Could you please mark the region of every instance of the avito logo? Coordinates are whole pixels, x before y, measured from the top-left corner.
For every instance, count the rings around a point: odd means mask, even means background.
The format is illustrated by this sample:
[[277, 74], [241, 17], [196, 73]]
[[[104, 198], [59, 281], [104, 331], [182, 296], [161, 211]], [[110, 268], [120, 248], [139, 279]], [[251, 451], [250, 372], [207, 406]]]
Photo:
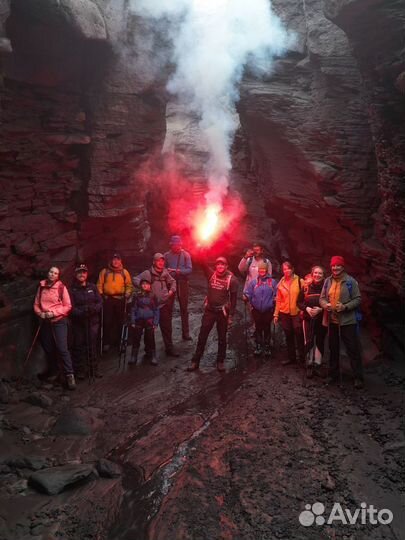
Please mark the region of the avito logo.
[[328, 516], [324, 516], [326, 508], [324, 504], [319, 501], [314, 503], [305, 505], [305, 510], [300, 513], [299, 518], [300, 524], [306, 527], [314, 525], [321, 526], [325, 524], [334, 524], [339, 523], [343, 525], [354, 525], [358, 523], [365, 524], [380, 525], [378, 524], [386, 525], [391, 523], [394, 517], [392, 511], [388, 509], [383, 509], [379, 510], [372, 505], [368, 505], [362, 501], [361, 506], [353, 511], [347, 508], [343, 508], [340, 503], [334, 503], [333, 507]]

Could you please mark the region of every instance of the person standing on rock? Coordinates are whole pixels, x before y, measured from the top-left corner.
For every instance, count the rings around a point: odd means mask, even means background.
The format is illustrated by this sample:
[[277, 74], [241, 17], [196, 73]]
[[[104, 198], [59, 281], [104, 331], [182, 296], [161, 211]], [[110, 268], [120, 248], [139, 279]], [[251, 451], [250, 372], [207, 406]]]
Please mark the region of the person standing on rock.
[[[166, 267], [170, 274], [176, 281], [176, 289], [180, 310], [182, 329], [182, 339], [186, 341], [192, 341], [189, 331], [189, 316], [188, 312], [189, 292], [189, 276], [192, 271], [192, 263], [190, 254], [182, 248], [182, 241], [181, 237], [176, 235], [171, 237], [170, 242], [170, 250], [164, 254]], [[171, 309], [173, 309], [175, 297], [170, 301]]]
[[76, 386], [72, 362], [67, 342], [68, 328], [67, 319], [72, 307], [70, 297], [67, 288], [60, 279], [60, 268], [53, 266], [48, 270], [47, 279], [40, 281], [35, 298], [33, 307], [36, 314], [40, 319], [40, 340], [43, 348], [47, 356], [49, 366], [58, 361], [58, 355], [61, 361], [68, 389], [73, 391]]
[[187, 369], [189, 371], [194, 371], [199, 369], [200, 361], [203, 355], [208, 337], [215, 323], [216, 324], [218, 339], [217, 366], [218, 371], [223, 372], [225, 368], [224, 364], [226, 355], [227, 341], [227, 330], [231, 323], [236, 307], [238, 287], [238, 282], [235, 276], [228, 269], [228, 263], [226, 257], [218, 257], [215, 262], [215, 270], [209, 268], [207, 264], [203, 262], [203, 269], [208, 281], [208, 291], [204, 306], [204, 310], [196, 350]]
[[[325, 270], [320, 266], [316, 265], [312, 267], [309, 279], [305, 278], [305, 285], [299, 293], [297, 303], [299, 308], [303, 314], [303, 321], [302, 321], [304, 333], [305, 352], [308, 357], [307, 362], [307, 377], [312, 377], [315, 368], [319, 368], [321, 364], [324, 353], [324, 345], [326, 334], [326, 327], [322, 325], [323, 310], [319, 302], [321, 293], [325, 279]], [[309, 352], [313, 351], [312, 358]]]
[[97, 285], [98, 290], [103, 299], [103, 352], [108, 351], [111, 346], [118, 346], [120, 339], [122, 326], [125, 320], [126, 314], [126, 305], [128, 300], [132, 294], [133, 288], [130, 274], [123, 266], [121, 255], [115, 252], [108, 266], [101, 270], [98, 278]]
[[298, 349], [299, 362], [303, 363], [305, 359], [305, 351], [303, 334], [300, 314], [300, 310], [297, 304], [298, 296], [301, 289], [305, 283], [294, 272], [294, 267], [290, 261], [285, 261], [282, 265], [283, 276], [280, 280], [277, 287], [276, 302], [276, 306], [274, 316], [274, 321], [277, 325], [279, 318], [285, 335], [287, 344], [288, 358], [281, 363], [284, 365], [296, 363], [296, 345]]
[[151, 281], [145, 278], [140, 281], [140, 288], [134, 292], [132, 299], [130, 319], [132, 331], [132, 346], [131, 357], [129, 363], [135, 365], [138, 360], [138, 356], [142, 335], [144, 333], [145, 357], [154, 366], [158, 365], [158, 361], [156, 357], [156, 349], [154, 332], [159, 323], [159, 312], [158, 301], [151, 289]]
[[361, 303], [361, 296], [358, 282], [345, 271], [345, 262], [343, 256], [332, 256], [330, 263], [332, 275], [326, 279], [320, 297], [319, 303], [324, 310], [323, 324], [329, 329], [330, 369], [330, 376], [328, 380], [330, 384], [338, 383], [340, 370], [340, 340], [344, 344], [349, 358], [354, 376], [354, 385], [356, 389], [361, 389], [364, 385], [363, 370], [357, 317], [358, 309]]
[[72, 336], [73, 340], [72, 351], [73, 362], [77, 379], [82, 380], [87, 376], [92, 377], [102, 377], [98, 364], [98, 349], [97, 345], [99, 333], [100, 321], [100, 316], [102, 308], [102, 299], [95, 284], [88, 282], [88, 267], [84, 264], [80, 264], [75, 269], [75, 278], [70, 290], [70, 295], [72, 303], [71, 319], [72, 323]]
[[252, 317], [255, 322], [255, 331], [256, 347], [254, 353], [257, 357], [264, 352], [265, 356], [271, 356], [271, 350], [270, 346], [271, 336], [271, 324], [273, 318], [277, 285], [276, 281], [272, 278], [268, 272], [268, 265], [264, 260], [258, 263], [258, 276], [249, 283], [244, 293], [243, 300], [249, 302], [251, 306]]
[[176, 281], [165, 267], [165, 259], [163, 254], [159, 253], [154, 253], [152, 267], [138, 275], [133, 280], [134, 285], [139, 288], [142, 281], [146, 280], [151, 282], [151, 288], [158, 301], [160, 315], [160, 327], [165, 347], [166, 356], [173, 357], [178, 357], [179, 355], [174, 348], [172, 338], [172, 305], [176, 292]]

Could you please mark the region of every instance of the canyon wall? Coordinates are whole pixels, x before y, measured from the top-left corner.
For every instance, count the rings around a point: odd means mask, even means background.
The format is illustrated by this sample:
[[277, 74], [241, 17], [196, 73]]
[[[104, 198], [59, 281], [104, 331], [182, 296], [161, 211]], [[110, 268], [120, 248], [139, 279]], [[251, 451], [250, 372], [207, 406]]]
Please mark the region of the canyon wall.
[[[131, 261], [146, 249], [162, 248], [167, 242], [163, 234], [169, 199], [180, 194], [144, 182], [150, 162], [159, 170], [162, 148], [181, 151], [187, 177], [200, 179], [205, 154], [193, 138], [193, 118], [184, 117], [165, 90], [169, 46], [161, 29], [129, 12], [128, 1], [26, 0], [0, 0], [0, 85], [1, 115], [0, 154], [2, 190], [0, 197], [0, 373], [11, 373], [21, 363], [35, 327], [30, 308], [36, 284], [51, 263], [60, 265], [68, 282], [74, 262], [86, 259], [94, 275], [115, 248]], [[238, 108], [240, 126], [232, 149], [233, 165], [231, 187], [241, 195], [248, 211], [242, 223], [245, 236], [232, 243], [234, 257], [254, 238], [263, 239], [277, 267], [283, 257], [290, 256], [302, 274], [314, 263], [328, 264], [330, 254], [339, 253], [346, 257], [348, 270], [360, 279], [368, 319], [374, 322], [374, 332], [392, 352], [400, 347], [404, 273], [404, 117], [405, 73], [403, 41], [404, 1], [275, 0], [274, 9], [297, 38], [289, 53], [276, 61], [273, 72], [260, 80], [248, 71], [244, 76]], [[194, 188], [198, 196], [203, 187], [196, 182]]]

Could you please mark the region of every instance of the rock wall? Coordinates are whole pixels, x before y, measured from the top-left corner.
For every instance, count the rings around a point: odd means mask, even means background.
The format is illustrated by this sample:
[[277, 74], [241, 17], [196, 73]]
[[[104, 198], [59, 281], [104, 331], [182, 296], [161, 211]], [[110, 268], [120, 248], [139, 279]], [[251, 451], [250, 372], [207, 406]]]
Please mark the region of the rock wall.
[[[287, 25], [295, 30], [297, 37], [295, 48], [287, 57], [278, 61], [273, 75], [266, 80], [258, 81], [252, 77], [245, 77], [239, 109], [241, 122], [249, 145], [252, 165], [265, 192], [267, 215], [275, 220], [282, 233], [286, 249], [301, 273], [307, 271], [313, 263], [327, 264], [332, 253], [339, 253], [345, 256], [348, 268], [360, 281], [368, 317], [384, 326], [383, 337], [386, 343], [394, 341], [403, 348], [400, 327], [403, 320], [404, 244], [404, 56], [403, 44], [404, 24], [404, 2], [324, 2], [317, 0], [301, 2], [275, 0], [275, 8]], [[380, 330], [374, 325], [373, 332], [381, 337]]]
[[[117, 248], [127, 257], [144, 249], [149, 237], [149, 229], [143, 192], [136, 175], [142, 164], [162, 146], [165, 134], [165, 104], [159, 93], [150, 90], [150, 80], [136, 72], [137, 52], [132, 37], [138, 23], [132, 16], [124, 19], [125, 9], [115, 1], [114, 10], [106, 3], [103, 10], [93, 1], [13, 0], [1, 3], [0, 20], [3, 37], [0, 92], [2, 123], [0, 150], [2, 189], [0, 197], [0, 298], [0, 372], [10, 371], [8, 365], [22, 359], [30, 340], [33, 323], [31, 306], [36, 283], [52, 263], [61, 266], [65, 281], [70, 282], [72, 268], [76, 261], [84, 260], [90, 264], [94, 274]], [[160, 82], [154, 78], [155, 90]]]
[[[145, 185], [144, 179], [159, 174], [161, 149], [169, 146], [182, 154], [183, 169], [192, 181], [196, 196], [201, 196], [200, 169], [204, 168], [205, 151], [193, 139], [193, 118], [187, 118], [172, 102], [166, 110], [165, 82], [167, 78], [169, 47], [160, 28], [129, 13], [127, 0], [59, 0], [0, 0], [0, 92], [2, 123], [0, 146], [2, 190], [0, 197], [0, 374], [15, 370], [15, 363], [21, 363], [34, 327], [30, 308], [36, 283], [51, 263], [60, 265], [69, 281], [73, 262], [85, 259], [96, 272], [112, 250], [119, 248], [130, 259], [144, 250], [154, 229], [150, 248], [163, 248], [168, 192], [161, 183]], [[348, 269], [360, 279], [368, 314], [385, 327], [383, 338], [387, 344], [397, 340], [404, 281], [404, 109], [405, 73], [403, 44], [404, 16], [403, 1], [351, 0], [273, 0], [274, 8], [297, 37], [294, 48], [275, 64], [275, 72], [260, 80], [247, 72], [243, 80], [238, 108], [240, 127], [233, 145], [232, 190], [240, 193], [247, 209], [241, 237], [231, 239], [235, 257], [253, 237], [264, 240], [276, 264], [289, 255], [303, 274], [314, 262], [327, 264], [332, 253], [341, 253], [347, 260]]]

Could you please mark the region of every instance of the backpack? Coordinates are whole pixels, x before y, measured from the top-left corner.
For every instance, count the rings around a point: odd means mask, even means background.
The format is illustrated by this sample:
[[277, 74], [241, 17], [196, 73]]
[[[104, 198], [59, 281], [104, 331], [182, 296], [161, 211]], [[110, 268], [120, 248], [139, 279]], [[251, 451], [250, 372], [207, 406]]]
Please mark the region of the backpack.
[[[360, 321], [362, 321], [363, 317], [361, 310], [358, 306], [355, 310], [355, 314], [357, 325], [359, 326]], [[352, 298], [353, 282], [351, 278], [349, 278], [346, 282], [346, 284], [351, 300]]]
[[123, 277], [124, 283], [124, 288], [126, 284], [126, 275], [123, 267], [122, 269], [121, 269], [117, 271], [114, 271], [109, 268], [105, 268], [104, 277], [104, 283], [109, 275], [114, 273], [118, 273], [119, 274]]

